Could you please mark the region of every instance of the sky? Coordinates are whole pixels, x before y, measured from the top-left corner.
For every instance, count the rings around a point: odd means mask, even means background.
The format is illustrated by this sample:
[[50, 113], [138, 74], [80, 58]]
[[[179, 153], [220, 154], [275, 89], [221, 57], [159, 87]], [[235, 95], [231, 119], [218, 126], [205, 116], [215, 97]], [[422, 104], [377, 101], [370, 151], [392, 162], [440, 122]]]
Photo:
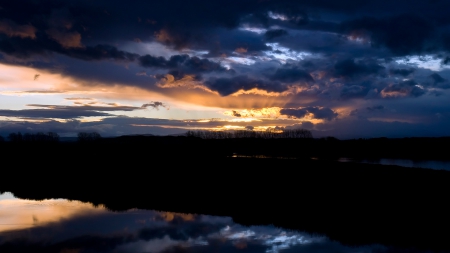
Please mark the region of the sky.
[[143, 134], [167, 135], [184, 133], [189, 130], [243, 130], [264, 131], [301, 128], [311, 130], [314, 137], [334, 136], [340, 139], [382, 137], [434, 137], [450, 135], [450, 0], [340, 0], [225, 0], [205, 1], [199, 0], [129, 1], [83, 0], [0, 0], [0, 136], [13, 132], [56, 132], [63, 137], [75, 136], [79, 132], [97, 132], [104, 136]]

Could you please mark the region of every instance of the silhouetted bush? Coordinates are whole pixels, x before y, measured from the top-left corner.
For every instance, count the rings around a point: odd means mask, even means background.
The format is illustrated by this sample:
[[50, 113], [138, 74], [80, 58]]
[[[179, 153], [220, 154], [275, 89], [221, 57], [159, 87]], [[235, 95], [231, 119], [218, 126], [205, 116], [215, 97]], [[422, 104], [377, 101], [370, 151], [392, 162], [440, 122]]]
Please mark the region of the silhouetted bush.
[[276, 139], [281, 138], [306, 138], [308, 139], [313, 138], [311, 131], [303, 129], [283, 130], [275, 130], [271, 129], [268, 131], [262, 132], [245, 130], [231, 131], [188, 131], [185, 136], [191, 137], [195, 137], [205, 139], [225, 139], [248, 138]]
[[95, 132], [88, 133], [86, 132], [81, 132], [77, 135], [79, 143], [80, 142], [89, 142], [96, 141], [101, 139], [101, 135], [99, 133]]
[[40, 132], [36, 133], [27, 133], [23, 134], [19, 132], [17, 133], [10, 133], [8, 136], [9, 141], [14, 142], [58, 142], [59, 140], [59, 135], [56, 133], [52, 132], [44, 133]]

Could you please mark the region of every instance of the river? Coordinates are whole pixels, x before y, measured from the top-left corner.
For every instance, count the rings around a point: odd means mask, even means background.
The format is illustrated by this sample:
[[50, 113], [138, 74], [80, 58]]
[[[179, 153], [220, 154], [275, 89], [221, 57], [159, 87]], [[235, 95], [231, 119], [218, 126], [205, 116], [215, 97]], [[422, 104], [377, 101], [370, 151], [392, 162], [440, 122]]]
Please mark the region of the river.
[[291, 231], [271, 226], [255, 226], [245, 227], [235, 223], [228, 217], [218, 217], [205, 215], [185, 214], [136, 209], [123, 212], [113, 212], [108, 210], [103, 206], [93, 206], [92, 204], [62, 199], [51, 199], [38, 201], [19, 199], [10, 193], [0, 194], [0, 252], [46, 252], [65, 253], [110, 252], [122, 253], [141, 252], [165, 253], [174, 252], [237, 252], [241, 253], [252, 252], [264, 252], [268, 253], [289, 252], [383, 252], [389, 248], [379, 245], [371, 245], [354, 247], [343, 245], [335, 241], [331, 241], [324, 236], [309, 234], [297, 231]]

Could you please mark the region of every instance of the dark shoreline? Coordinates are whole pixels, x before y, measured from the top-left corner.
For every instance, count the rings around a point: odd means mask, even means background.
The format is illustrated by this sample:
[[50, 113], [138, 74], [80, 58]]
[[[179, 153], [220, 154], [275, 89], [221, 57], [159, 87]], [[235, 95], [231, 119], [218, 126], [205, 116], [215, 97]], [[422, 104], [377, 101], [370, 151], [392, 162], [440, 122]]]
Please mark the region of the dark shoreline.
[[121, 137], [102, 138], [91, 141], [78, 142], [74, 141], [62, 141], [48, 142], [32, 141], [0, 142], [0, 150], [19, 149], [35, 149], [45, 148], [56, 149], [59, 156], [59, 150], [77, 151], [81, 148], [94, 149], [98, 147], [108, 150], [127, 147], [132, 150], [124, 150], [126, 155], [132, 154], [131, 152], [139, 153], [141, 148], [146, 149], [154, 154], [161, 154], [166, 155], [163, 151], [170, 150], [178, 156], [189, 157], [201, 155], [219, 157], [231, 156], [235, 154], [246, 156], [267, 156], [271, 157], [308, 158], [313, 157], [332, 160], [344, 157], [355, 159], [381, 159], [379, 158], [418, 160], [433, 160], [450, 161], [450, 155], [444, 147], [450, 146], [450, 137], [443, 137], [431, 138], [426, 137], [402, 138], [381, 138], [341, 140], [331, 137], [317, 139], [311, 138], [247, 138], [203, 139], [195, 137], [175, 136], [119, 136]]
[[53, 145], [15, 145], [3, 150], [4, 158], [15, 160], [15, 167], [3, 167], [0, 171], [4, 180], [0, 183], [0, 192], [11, 192], [20, 198], [35, 199], [62, 198], [106, 205], [109, 209], [119, 211], [133, 208], [224, 216], [230, 216], [238, 223], [245, 225], [261, 225], [272, 224], [276, 226], [325, 235], [348, 245], [379, 244], [399, 247], [450, 251], [446, 230], [450, 227], [450, 209], [447, 205], [450, 176], [450, 172], [368, 164], [340, 163], [329, 161], [313, 161], [309, 159], [271, 159], [229, 158], [222, 156], [220, 151], [204, 148], [202, 153], [186, 144], [154, 145], [135, 144], [129, 146], [125, 143], [119, 145], [90, 144]]

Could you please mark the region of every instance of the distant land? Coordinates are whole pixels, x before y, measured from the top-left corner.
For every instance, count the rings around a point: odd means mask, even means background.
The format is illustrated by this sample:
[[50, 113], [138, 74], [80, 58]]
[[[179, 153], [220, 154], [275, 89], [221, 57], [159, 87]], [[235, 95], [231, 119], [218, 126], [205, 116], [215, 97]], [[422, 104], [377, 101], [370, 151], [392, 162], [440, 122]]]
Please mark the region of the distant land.
[[[308, 130], [298, 130], [304, 131], [305, 136], [301, 135], [297, 136], [284, 133], [287, 137], [283, 138], [277, 134], [257, 133], [249, 131], [223, 132], [217, 132], [203, 131], [183, 133], [165, 136], [159, 136], [150, 134], [134, 135], [125, 135], [117, 137], [101, 137], [97, 133], [94, 139], [86, 136], [83, 140], [78, 137], [59, 137], [50, 140], [52, 145], [64, 145], [60, 148], [70, 148], [74, 145], [80, 144], [87, 145], [127, 145], [137, 147], [141, 145], [150, 145], [146, 148], [157, 154], [161, 151], [158, 147], [171, 150], [180, 156], [190, 156], [200, 153], [215, 157], [246, 156], [263, 156], [275, 158], [299, 158], [336, 159], [340, 158], [373, 159], [387, 158], [396, 159], [429, 160], [450, 160], [450, 156], [444, 147], [450, 146], [450, 137], [374, 138], [365, 139], [365, 138], [341, 140], [333, 137], [313, 138]], [[22, 146], [50, 144], [45, 135], [41, 139], [30, 137], [34, 134], [24, 134], [24, 137], [11, 141], [9, 137], [4, 139], [3, 145]], [[90, 133], [82, 133], [88, 135]]]

